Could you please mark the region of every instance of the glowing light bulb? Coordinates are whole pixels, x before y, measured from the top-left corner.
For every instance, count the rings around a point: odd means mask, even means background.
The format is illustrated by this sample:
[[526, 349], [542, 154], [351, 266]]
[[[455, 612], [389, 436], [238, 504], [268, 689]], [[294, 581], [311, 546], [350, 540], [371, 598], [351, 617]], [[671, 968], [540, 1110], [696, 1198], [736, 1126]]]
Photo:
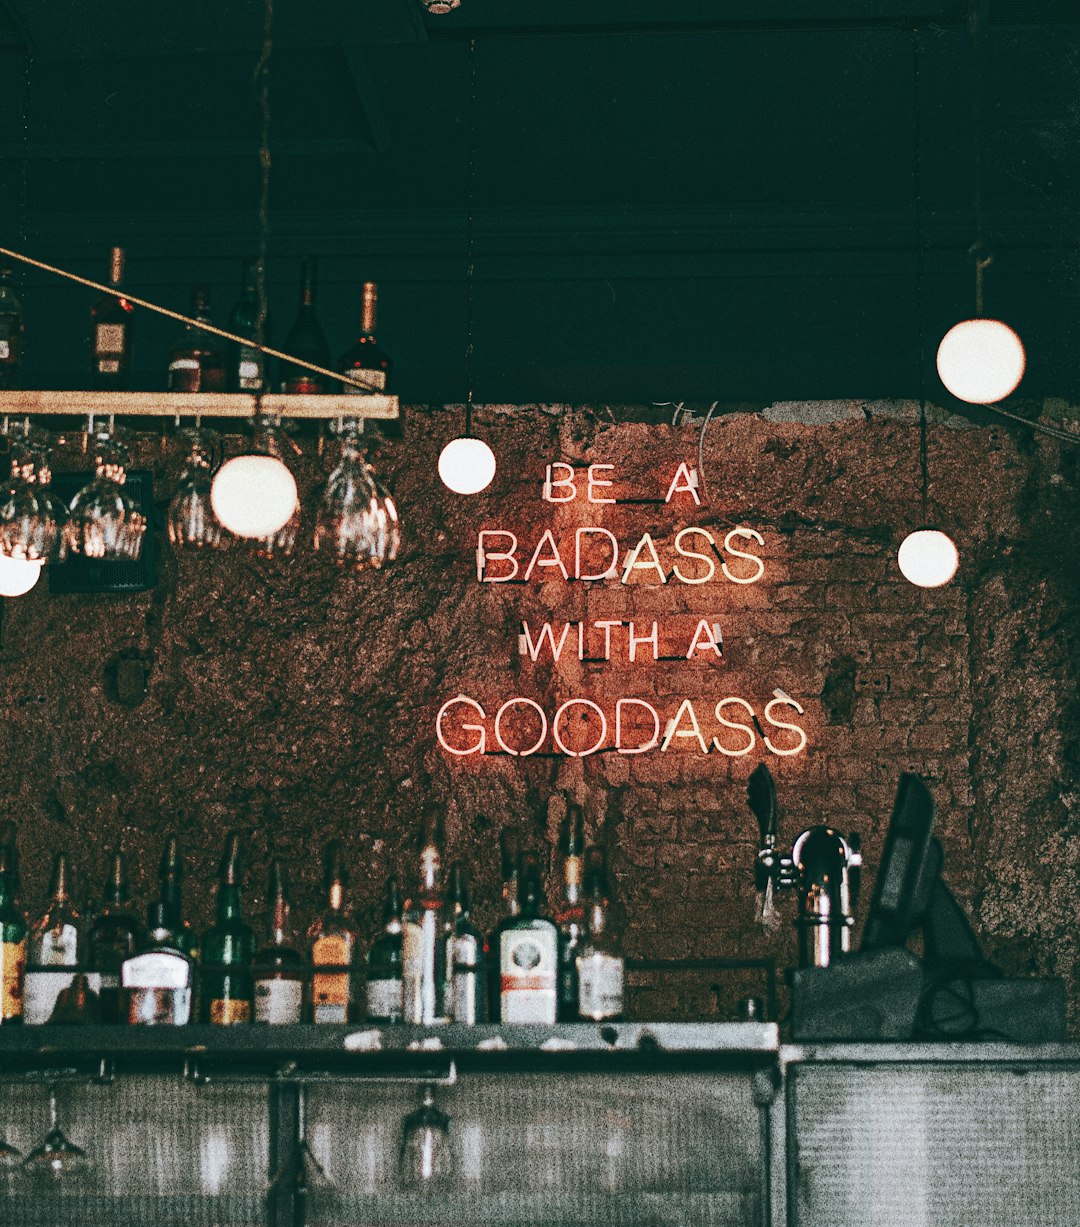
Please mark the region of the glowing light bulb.
[[496, 473], [496, 459], [490, 447], [482, 440], [468, 437], [460, 437], [451, 441], [443, 448], [438, 461], [438, 470], [440, 478], [449, 489], [459, 494], [473, 494], [487, 488]]
[[211, 489], [211, 504], [215, 515], [224, 527], [239, 537], [260, 540], [274, 535], [290, 520], [297, 508], [298, 498], [296, 480], [288, 468], [277, 456], [249, 454], [235, 457], [226, 462], [215, 476]]
[[44, 564], [43, 560], [29, 560], [13, 558], [0, 554], [0, 596], [17, 597], [25, 594], [33, 588], [40, 578]]
[[955, 544], [947, 534], [936, 530], [922, 529], [909, 534], [901, 544], [898, 553], [898, 562], [901, 572], [908, 581], [919, 587], [930, 588], [941, 586], [949, 582], [955, 574], [959, 564], [959, 556]]
[[989, 404], [1002, 400], [1013, 392], [1023, 378], [1026, 362], [1024, 346], [1016, 332], [1006, 324], [997, 320], [977, 318], [963, 321], [953, 326], [944, 336], [937, 351], [937, 369], [943, 385], [958, 399], [975, 404]]

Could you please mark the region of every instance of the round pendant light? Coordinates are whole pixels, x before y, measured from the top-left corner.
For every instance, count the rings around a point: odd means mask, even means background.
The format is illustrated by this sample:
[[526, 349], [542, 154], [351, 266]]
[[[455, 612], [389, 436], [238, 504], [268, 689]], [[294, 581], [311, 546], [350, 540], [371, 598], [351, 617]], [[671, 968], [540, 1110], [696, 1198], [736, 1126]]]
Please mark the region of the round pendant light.
[[901, 572], [908, 581], [917, 586], [925, 588], [939, 587], [949, 582], [958, 570], [959, 556], [955, 544], [947, 534], [935, 529], [921, 529], [909, 534], [900, 545], [897, 560]]
[[0, 555], [0, 596], [9, 597], [16, 597], [24, 595], [34, 587], [42, 575], [44, 560], [28, 560], [11, 558], [5, 555]]
[[449, 489], [459, 494], [474, 494], [483, 490], [491, 483], [496, 471], [496, 459], [487, 442], [471, 437], [459, 437], [446, 444], [439, 455], [438, 468], [440, 478]]
[[257, 540], [273, 536], [288, 522], [297, 508], [298, 494], [295, 478], [283, 461], [271, 455], [248, 454], [232, 458], [223, 465], [215, 477], [211, 489], [211, 502], [215, 516], [225, 528], [239, 537]]
[[995, 319], [971, 318], [955, 325], [944, 335], [937, 352], [937, 370], [943, 384], [958, 399], [974, 404], [991, 404], [1002, 400], [1011, 394], [1019, 384], [1025, 371], [1026, 361], [1024, 346], [1016, 332], [1005, 323]]

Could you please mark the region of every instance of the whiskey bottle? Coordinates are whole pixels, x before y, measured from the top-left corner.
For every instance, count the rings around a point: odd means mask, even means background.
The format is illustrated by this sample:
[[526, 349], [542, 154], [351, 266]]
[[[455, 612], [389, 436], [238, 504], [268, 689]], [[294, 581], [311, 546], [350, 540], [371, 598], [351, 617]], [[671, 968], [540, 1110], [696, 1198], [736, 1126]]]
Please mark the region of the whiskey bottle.
[[18, 377], [22, 354], [22, 339], [24, 327], [21, 304], [12, 284], [13, 273], [11, 267], [3, 266], [0, 270], [0, 389], [9, 389], [18, 386]]
[[270, 906], [268, 942], [256, 953], [253, 962], [254, 999], [254, 1018], [257, 1023], [280, 1024], [300, 1023], [302, 1019], [305, 972], [303, 956], [291, 943], [290, 908], [281, 861], [274, 857], [270, 867], [268, 897]]
[[504, 1023], [531, 1023], [552, 1024], [557, 1020], [558, 932], [556, 925], [542, 913], [542, 894], [538, 859], [531, 855], [523, 858], [520, 878], [521, 910], [517, 916], [509, 917], [498, 926], [492, 956], [498, 959], [500, 983], [500, 1020]]
[[[133, 306], [126, 298], [105, 294], [96, 300], [91, 309], [91, 387], [103, 390], [122, 390], [129, 386], [131, 369]], [[125, 257], [123, 248], [114, 246], [111, 250], [110, 271], [110, 284], [119, 290], [123, 279]]]
[[585, 933], [577, 955], [579, 990], [578, 1010], [580, 1018], [595, 1021], [611, 1021], [621, 1019], [624, 1011], [624, 963], [620, 927], [611, 899], [611, 890], [603, 853], [600, 849], [590, 849], [585, 885]]
[[[243, 267], [243, 290], [229, 317], [229, 332], [266, 344], [271, 336], [269, 316], [264, 320], [262, 338], [258, 336], [260, 262], [254, 258], [245, 260]], [[232, 392], [261, 392], [270, 385], [266, 377], [267, 356], [254, 345], [243, 345], [230, 342], [227, 381], [228, 390]]]
[[138, 952], [125, 960], [121, 970], [123, 996], [126, 1001], [125, 1017], [128, 1023], [146, 1025], [186, 1025], [192, 1016], [193, 965], [190, 956], [181, 948], [178, 936], [170, 924], [170, 908], [164, 901], [155, 901], [148, 906], [147, 938]]
[[452, 1021], [473, 1024], [487, 1021], [486, 988], [486, 973], [483, 938], [469, 920], [469, 899], [461, 862], [454, 862], [450, 872], [444, 932], [446, 971], [446, 1013]]
[[559, 1001], [558, 1015], [561, 1022], [576, 1020], [578, 1016], [578, 981], [576, 960], [584, 926], [584, 906], [581, 893], [584, 873], [584, 823], [582, 807], [572, 801], [560, 831], [560, 850], [562, 857], [562, 900], [555, 917], [559, 930]]
[[72, 904], [69, 892], [69, 869], [66, 855], [61, 852], [55, 857], [52, 875], [50, 901], [44, 913], [31, 929], [28, 940], [24, 995], [24, 1021], [28, 1024], [42, 1024], [49, 1021], [61, 992], [70, 985], [74, 978], [81, 951], [80, 917]]
[[120, 990], [121, 969], [125, 960], [135, 954], [139, 944], [138, 920], [128, 906], [129, 894], [124, 856], [118, 849], [113, 856], [104, 889], [104, 903], [91, 925], [88, 934], [89, 985], [100, 997], [101, 1021], [111, 1023], [123, 1021], [124, 1013], [121, 1009]]
[[403, 914], [403, 1010], [404, 1022], [425, 1025], [447, 1022], [445, 997], [446, 975], [442, 915], [442, 849], [443, 837], [441, 815], [425, 819], [420, 845], [418, 878], [414, 895], [406, 904]]
[[327, 894], [327, 906], [308, 931], [312, 969], [311, 992], [311, 1022], [345, 1024], [352, 1021], [356, 996], [355, 975], [360, 943], [358, 931], [344, 911], [344, 896], [346, 876], [340, 843], [334, 839], [327, 847], [325, 855], [325, 879]]
[[363, 286], [361, 331], [356, 340], [339, 359], [338, 370], [352, 382], [342, 382], [342, 392], [346, 394], [381, 394], [387, 392], [391, 366], [391, 359], [378, 344], [375, 335], [377, 296], [377, 288], [374, 282], [365, 282]]
[[227, 837], [220, 867], [215, 924], [205, 933], [201, 945], [202, 958], [201, 981], [201, 1021], [219, 1025], [243, 1024], [251, 1022], [252, 998], [251, 962], [254, 943], [252, 930], [241, 918], [241, 858], [239, 834], [232, 832]]
[[366, 962], [366, 1014], [369, 1021], [391, 1023], [403, 1021], [402, 946], [402, 898], [396, 879], [390, 876], [386, 884], [383, 911], [383, 929], [369, 950]]
[[[286, 338], [283, 349], [289, 354], [327, 368], [330, 360], [328, 345], [316, 313], [317, 258], [311, 254], [303, 260], [301, 272], [300, 298], [297, 316]], [[323, 377], [297, 365], [285, 363], [281, 371], [282, 391], [291, 394], [316, 394], [327, 390]]]
[[210, 289], [203, 284], [194, 288], [190, 314], [199, 323], [186, 325], [169, 355], [168, 390], [174, 392], [220, 392], [225, 390], [225, 366], [222, 350], [217, 340], [199, 325], [212, 323], [210, 312]]
[[13, 838], [0, 844], [0, 1026], [19, 1024], [23, 1019], [23, 999], [27, 944], [27, 922], [17, 903], [16, 892], [18, 881], [17, 856]]
[[[521, 859], [519, 835], [515, 828], [504, 828], [500, 834], [500, 852], [502, 908], [500, 922], [520, 915], [520, 873]], [[498, 927], [492, 931], [487, 944], [488, 956], [488, 1005], [491, 1021], [499, 1021], [501, 985], [498, 951]]]

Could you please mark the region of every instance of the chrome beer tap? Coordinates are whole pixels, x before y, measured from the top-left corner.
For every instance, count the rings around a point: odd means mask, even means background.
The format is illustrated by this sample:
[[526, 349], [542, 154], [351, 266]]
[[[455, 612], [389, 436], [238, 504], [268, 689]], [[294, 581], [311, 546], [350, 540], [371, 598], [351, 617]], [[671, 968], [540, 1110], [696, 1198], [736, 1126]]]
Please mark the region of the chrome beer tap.
[[767, 767], [761, 763], [749, 777], [747, 800], [758, 821], [761, 841], [755, 864], [755, 880], [759, 896], [759, 920], [766, 929], [775, 929], [780, 921], [773, 902], [776, 888], [797, 888], [799, 900], [799, 960], [802, 967], [828, 967], [837, 954], [849, 951], [862, 864], [859, 835], [844, 836], [824, 825], [810, 827], [797, 837], [789, 856], [777, 848], [778, 829], [775, 784]]

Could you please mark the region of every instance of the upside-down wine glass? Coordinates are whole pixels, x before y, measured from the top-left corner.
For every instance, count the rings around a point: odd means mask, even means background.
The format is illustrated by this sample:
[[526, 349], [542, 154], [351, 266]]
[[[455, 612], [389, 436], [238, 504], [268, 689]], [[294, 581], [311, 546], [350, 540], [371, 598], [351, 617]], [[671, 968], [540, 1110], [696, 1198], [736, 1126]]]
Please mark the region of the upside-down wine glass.
[[330, 474], [318, 511], [313, 541], [314, 549], [330, 554], [339, 563], [350, 563], [361, 569], [366, 567], [379, 568], [396, 559], [400, 546], [400, 528], [396, 506], [392, 497], [376, 476], [365, 449], [360, 418], [341, 418], [330, 428], [341, 437], [341, 459], [337, 468]]
[[65, 530], [68, 548], [73, 552], [90, 558], [110, 560], [138, 560], [146, 527], [146, 519], [124, 489], [129, 459], [128, 449], [118, 436], [111, 417], [106, 421], [95, 423], [92, 415], [87, 429], [95, 450], [95, 477], [73, 497]]
[[185, 466], [178, 480], [168, 513], [168, 535], [175, 548], [196, 549], [204, 552], [227, 546], [232, 537], [224, 529], [214, 513], [211, 501], [211, 489], [216, 466], [215, 453], [220, 441], [218, 435], [197, 426], [182, 432], [190, 447]]
[[21, 1169], [32, 1190], [37, 1193], [76, 1191], [76, 1187], [84, 1187], [93, 1177], [93, 1164], [86, 1151], [69, 1140], [58, 1122], [57, 1091], [54, 1083], [48, 1087], [49, 1129], [42, 1141], [29, 1152], [22, 1161]]

